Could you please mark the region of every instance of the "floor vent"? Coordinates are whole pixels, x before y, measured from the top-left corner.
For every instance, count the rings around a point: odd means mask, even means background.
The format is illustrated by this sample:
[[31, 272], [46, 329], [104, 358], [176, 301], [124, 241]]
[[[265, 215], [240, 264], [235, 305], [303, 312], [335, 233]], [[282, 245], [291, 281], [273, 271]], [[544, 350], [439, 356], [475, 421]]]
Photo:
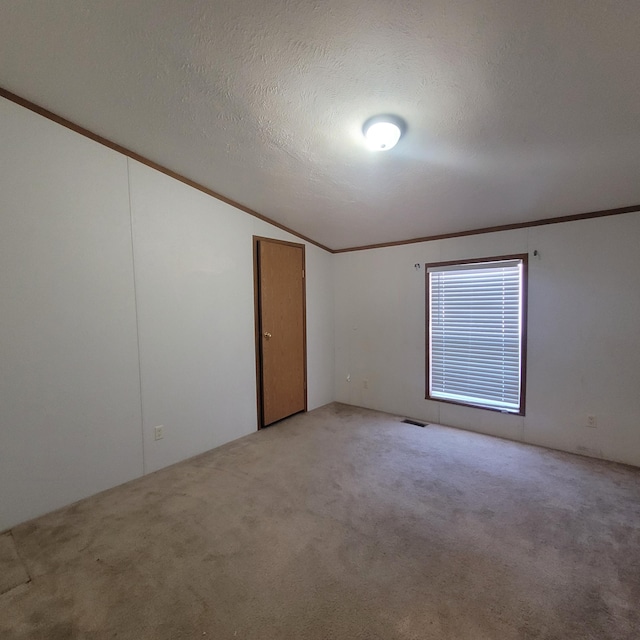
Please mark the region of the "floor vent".
[[428, 423], [408, 418], [405, 418], [401, 423], [413, 425], [415, 426], [422, 427], [428, 426]]

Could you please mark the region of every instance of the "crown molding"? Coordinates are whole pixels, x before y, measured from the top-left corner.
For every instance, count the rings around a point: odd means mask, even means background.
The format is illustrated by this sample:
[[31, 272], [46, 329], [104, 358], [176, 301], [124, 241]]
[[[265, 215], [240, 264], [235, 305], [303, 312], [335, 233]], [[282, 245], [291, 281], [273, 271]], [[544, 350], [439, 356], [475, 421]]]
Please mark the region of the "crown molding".
[[187, 185], [239, 210], [274, 226], [296, 237], [312, 244], [328, 252], [334, 252], [324, 245], [262, 214], [172, 170], [154, 161], [85, 128], [5, 89], [0, 86], [0, 96], [41, 116], [96, 142], [143, 164]]
[[330, 253], [335, 254], [406, 245], [432, 241], [527, 228], [618, 215], [640, 211], [640, 204], [624, 207], [535, 220], [527, 222], [508, 224], [481, 228], [452, 233], [427, 236], [374, 244], [348, 247], [339, 249], [332, 249], [262, 214], [150, 159], [91, 131], [1, 87], [0, 88], [0, 97], [10, 101], [104, 146], [124, 155], [187, 185], [239, 210], [320, 248]]

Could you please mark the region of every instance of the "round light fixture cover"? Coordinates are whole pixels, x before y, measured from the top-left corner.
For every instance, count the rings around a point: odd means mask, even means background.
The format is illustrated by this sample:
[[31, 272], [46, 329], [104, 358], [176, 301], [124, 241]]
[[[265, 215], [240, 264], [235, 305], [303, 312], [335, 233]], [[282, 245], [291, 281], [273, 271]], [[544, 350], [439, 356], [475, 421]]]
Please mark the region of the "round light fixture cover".
[[397, 116], [391, 115], [379, 115], [371, 118], [366, 121], [363, 126], [363, 133], [369, 148], [376, 151], [389, 150], [395, 146], [406, 129], [405, 121]]

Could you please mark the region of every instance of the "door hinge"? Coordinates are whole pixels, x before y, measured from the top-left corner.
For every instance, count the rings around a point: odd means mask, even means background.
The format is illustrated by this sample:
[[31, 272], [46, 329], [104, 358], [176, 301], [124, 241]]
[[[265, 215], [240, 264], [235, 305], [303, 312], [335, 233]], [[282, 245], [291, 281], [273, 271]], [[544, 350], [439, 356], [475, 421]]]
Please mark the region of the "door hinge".
[[305, 271], [303, 268], [302, 273], [302, 277], [304, 280], [305, 276]]

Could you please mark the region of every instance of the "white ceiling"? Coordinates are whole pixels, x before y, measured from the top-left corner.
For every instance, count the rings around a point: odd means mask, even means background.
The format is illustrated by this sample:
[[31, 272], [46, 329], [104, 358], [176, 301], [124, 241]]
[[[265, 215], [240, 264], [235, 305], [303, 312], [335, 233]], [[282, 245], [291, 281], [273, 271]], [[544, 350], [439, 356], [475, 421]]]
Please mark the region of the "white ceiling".
[[[198, 182], [333, 249], [445, 233], [640, 204], [640, 3], [621, 0], [214, 0], [3, 0], [0, 10], [0, 86]], [[393, 151], [372, 153], [363, 146], [359, 129], [367, 117], [386, 111], [400, 115], [408, 122], [408, 132]]]

